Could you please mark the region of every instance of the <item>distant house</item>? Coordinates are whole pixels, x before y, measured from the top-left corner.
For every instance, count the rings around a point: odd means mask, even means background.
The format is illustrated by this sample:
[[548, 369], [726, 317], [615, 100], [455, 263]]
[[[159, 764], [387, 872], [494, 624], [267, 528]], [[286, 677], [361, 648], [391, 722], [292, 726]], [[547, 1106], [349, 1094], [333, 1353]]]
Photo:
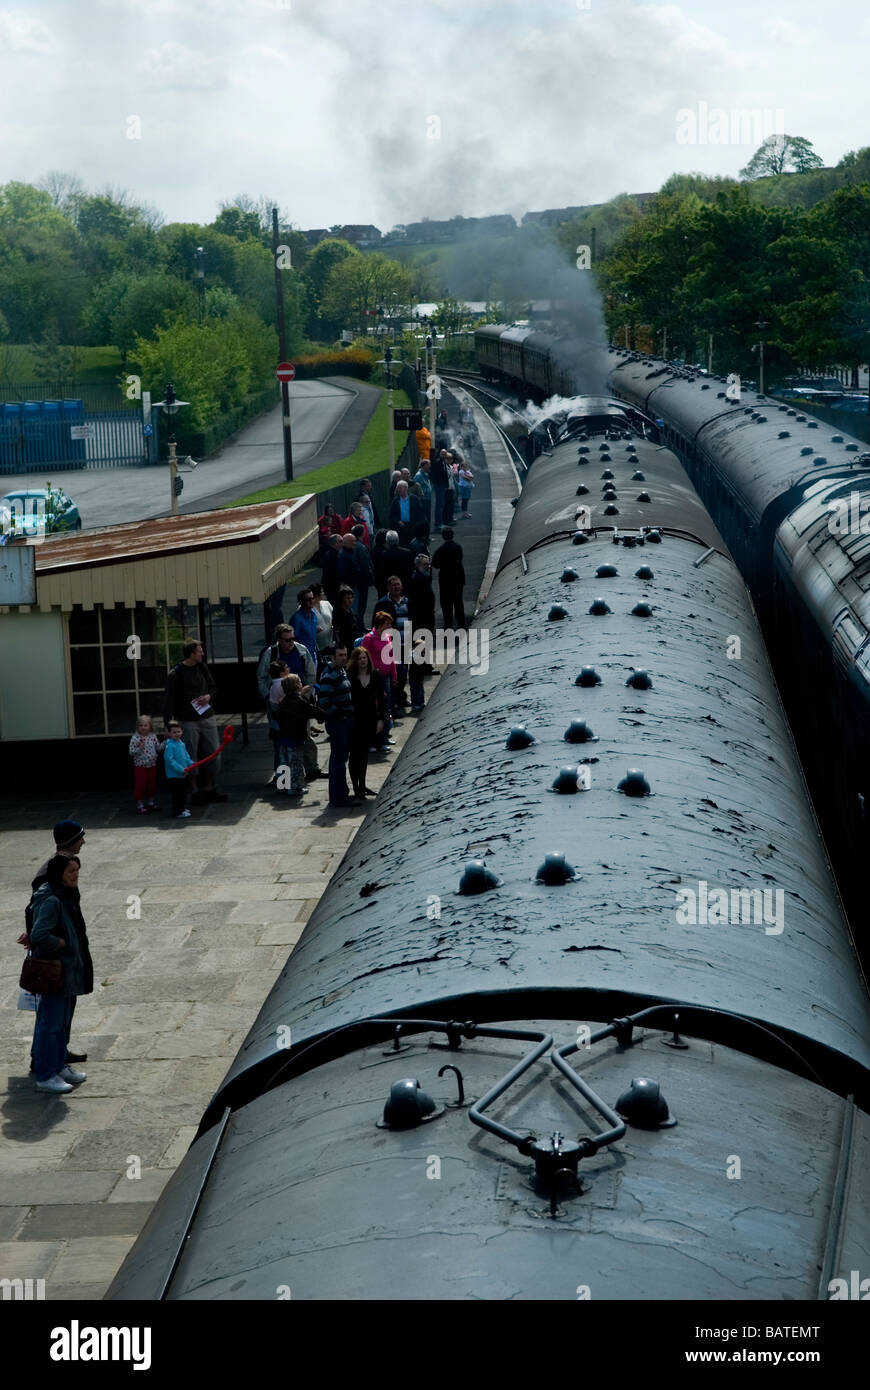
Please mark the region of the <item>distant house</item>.
[[369, 247], [380, 243], [382, 235], [378, 228], [370, 224], [349, 224], [332, 228], [331, 235], [345, 240], [352, 244], [362, 248]]
[[306, 229], [303, 233], [309, 246], [314, 246], [331, 235], [328, 228], [319, 228], [317, 229]]

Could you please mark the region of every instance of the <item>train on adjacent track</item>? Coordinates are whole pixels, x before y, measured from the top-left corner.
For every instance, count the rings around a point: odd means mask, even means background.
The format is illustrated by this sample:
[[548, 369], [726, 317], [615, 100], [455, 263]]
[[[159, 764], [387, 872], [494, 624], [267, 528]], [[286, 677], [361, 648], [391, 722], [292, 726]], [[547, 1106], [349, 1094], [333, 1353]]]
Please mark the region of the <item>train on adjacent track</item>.
[[[752, 593], [846, 905], [857, 933], [866, 933], [867, 895], [863, 869], [870, 839], [870, 451], [860, 439], [835, 430], [792, 405], [750, 392], [729, 400], [725, 378], [611, 348], [607, 382], [612, 395], [661, 422], [658, 438], [678, 455], [731, 550]], [[557, 393], [565, 397], [585, 389], [585, 370], [594, 346], [578, 357], [573, 340], [492, 324], [475, 335], [480, 372], [538, 399]], [[870, 954], [870, 940], [860, 941], [865, 958]]]
[[858, 1267], [870, 1240], [870, 1217], [861, 1199], [870, 1167], [870, 1005], [746, 588], [723, 540], [674, 454], [649, 437], [649, 424], [611, 400], [587, 399], [553, 421], [554, 447], [533, 464], [479, 621], [489, 632], [489, 669], [449, 665], [370, 815], [358, 832], [108, 1296], [115, 1300], [826, 1299], [833, 1280]]

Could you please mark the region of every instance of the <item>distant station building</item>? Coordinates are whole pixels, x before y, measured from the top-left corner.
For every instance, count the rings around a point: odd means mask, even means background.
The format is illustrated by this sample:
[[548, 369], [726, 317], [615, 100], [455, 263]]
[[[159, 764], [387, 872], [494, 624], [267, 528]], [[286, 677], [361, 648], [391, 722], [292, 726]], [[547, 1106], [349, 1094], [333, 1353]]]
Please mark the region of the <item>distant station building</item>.
[[129, 776], [128, 742], [139, 714], [150, 714], [159, 728], [167, 673], [181, 658], [184, 640], [199, 637], [218, 687], [217, 716], [260, 709], [255, 676], [256, 659], [279, 615], [283, 587], [307, 564], [318, 545], [315, 497], [308, 497], [121, 525], [78, 534], [49, 536], [34, 546], [36, 602], [0, 605], [0, 734], [6, 790], [42, 783], [65, 790], [116, 784]]

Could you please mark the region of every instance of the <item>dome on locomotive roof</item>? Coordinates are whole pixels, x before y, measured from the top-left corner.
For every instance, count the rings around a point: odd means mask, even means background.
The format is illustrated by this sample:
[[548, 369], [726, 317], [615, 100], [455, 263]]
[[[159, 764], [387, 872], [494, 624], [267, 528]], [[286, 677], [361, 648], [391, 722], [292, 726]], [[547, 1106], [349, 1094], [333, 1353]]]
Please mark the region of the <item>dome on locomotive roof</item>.
[[525, 725], [518, 725], [512, 727], [507, 739], [506, 746], [509, 750], [514, 751], [525, 748], [535, 743], [534, 736], [527, 730]]
[[596, 570], [596, 577], [601, 578], [617, 577], [618, 573], [616, 566], [610, 563], [606, 563], [599, 566]]
[[654, 576], [654, 572], [650, 566], [646, 565], [642, 565], [635, 573], [635, 577], [645, 581], [653, 580]]
[[560, 852], [552, 852], [546, 854], [543, 862], [539, 867], [536, 874], [536, 880], [549, 886], [557, 886], [571, 881], [575, 881], [577, 877], [575, 870], [567, 861], [564, 854]]
[[642, 669], [636, 669], [631, 673], [626, 681], [626, 686], [638, 689], [644, 690], [652, 688], [652, 681], [647, 671]]
[[604, 599], [599, 597], [594, 599], [588, 610], [589, 615], [602, 616], [611, 613], [611, 609]]
[[560, 621], [568, 617], [568, 611], [562, 604], [553, 604], [549, 610], [547, 620], [551, 622], [556, 621]]
[[574, 685], [588, 688], [602, 684], [602, 679], [593, 666], [584, 666], [576, 678]]
[[563, 766], [551, 785], [551, 790], [562, 795], [570, 795], [577, 794], [581, 789], [581, 784], [578, 766]]
[[572, 719], [563, 736], [563, 740], [570, 743], [584, 743], [590, 741], [594, 741], [595, 737], [586, 720]]
[[678, 1123], [671, 1116], [666, 1101], [662, 1095], [659, 1083], [647, 1076], [632, 1079], [630, 1088], [621, 1095], [616, 1102], [615, 1108], [631, 1126], [647, 1129], [656, 1129], [672, 1127]]
[[651, 496], [647, 491], [643, 491], [637, 495], [637, 501], [643, 503], [647, 503], [651, 502]]
[[645, 481], [645, 475], [642, 471], [638, 469], [631, 476], [631, 481]]
[[652, 606], [647, 601], [639, 601], [631, 611], [632, 616], [651, 617], [653, 612]]
[[458, 891], [464, 895], [474, 895], [489, 891], [499, 886], [499, 881], [495, 874], [480, 860], [473, 860], [466, 865], [461, 878]]
[[437, 1108], [433, 1100], [421, 1089], [419, 1081], [415, 1078], [406, 1078], [392, 1084], [389, 1098], [385, 1104], [382, 1125], [393, 1130], [405, 1130], [417, 1127], [428, 1117], [435, 1115]]
[[619, 515], [619, 508], [614, 503], [610, 502], [604, 509], [604, 515]]
[[575, 496], [581, 496], [589, 494], [589, 489], [586, 485], [581, 483], [576, 489]]
[[626, 775], [618, 785], [618, 790], [631, 797], [643, 797], [651, 794], [650, 786], [640, 769], [628, 769]]
[[567, 567], [563, 569], [561, 576], [561, 582], [566, 583], [570, 583], [576, 581], [579, 577], [578, 572], [572, 567]]
[[603, 471], [601, 475], [601, 480], [613, 480], [615, 476], [614, 472], [608, 468]]
[[583, 531], [576, 531], [572, 538], [572, 544], [577, 545], [588, 544], [589, 538]]

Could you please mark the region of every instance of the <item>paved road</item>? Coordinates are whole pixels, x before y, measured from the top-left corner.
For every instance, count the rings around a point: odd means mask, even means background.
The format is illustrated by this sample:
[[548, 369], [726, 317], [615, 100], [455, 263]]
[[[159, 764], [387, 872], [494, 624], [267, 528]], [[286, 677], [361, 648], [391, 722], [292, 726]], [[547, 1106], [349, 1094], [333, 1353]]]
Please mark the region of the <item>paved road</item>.
[[[67, 491], [79, 507], [85, 529], [162, 516], [170, 511], [168, 466], [90, 469], [82, 472], [49, 472], [0, 477], [0, 494], [22, 487], [41, 488], [49, 475], [53, 483]], [[216, 495], [223, 501], [281, 480], [284, 476], [281, 413], [280, 405], [247, 426], [213, 458], [192, 471], [183, 470], [182, 510], [205, 510]], [[291, 383], [290, 392], [295, 476], [331, 460], [326, 449], [333, 435], [345, 434], [340, 425], [362, 398], [381, 394], [368, 386], [355, 387], [316, 380]], [[369, 416], [369, 410], [356, 435], [344, 453], [352, 452]]]

